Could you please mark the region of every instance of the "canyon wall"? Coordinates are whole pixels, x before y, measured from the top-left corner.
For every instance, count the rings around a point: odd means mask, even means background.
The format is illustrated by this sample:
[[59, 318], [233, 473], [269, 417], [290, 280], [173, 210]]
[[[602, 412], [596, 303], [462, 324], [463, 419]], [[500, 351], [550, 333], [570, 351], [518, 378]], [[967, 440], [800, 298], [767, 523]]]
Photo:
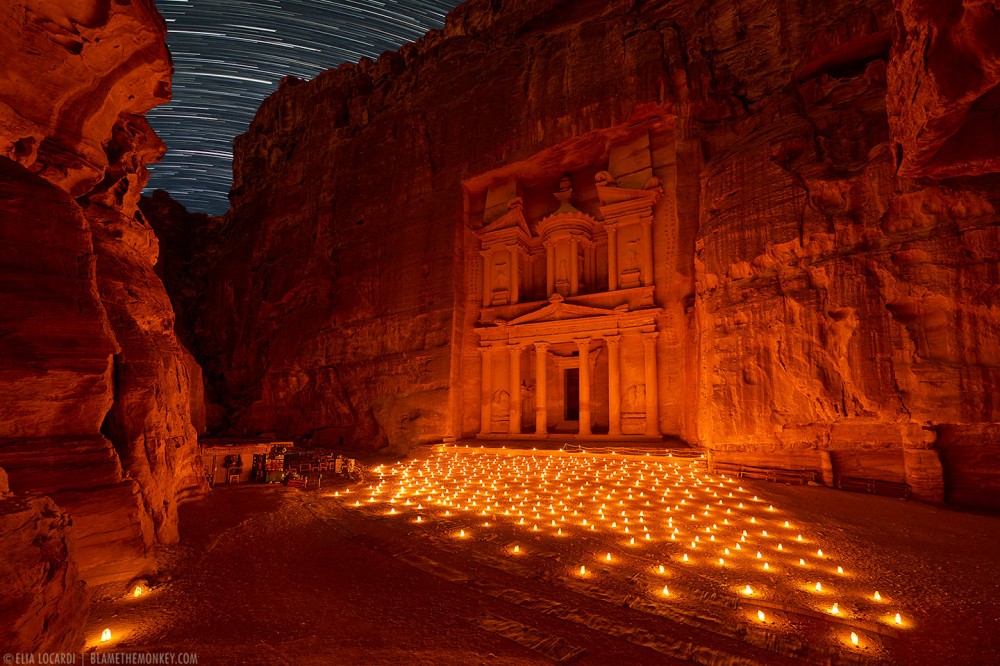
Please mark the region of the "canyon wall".
[[[228, 432], [271, 433], [320, 443], [407, 446], [467, 434], [456, 415], [480, 388], [462, 372], [473, 324], [465, 303], [477, 280], [465, 267], [477, 250], [465, 229], [464, 182], [493, 170], [526, 168], [549, 150], [554, 170], [581, 167], [574, 145], [594, 155], [639, 124], [656, 121], [665, 172], [671, 236], [657, 237], [657, 271], [671, 281], [656, 347], [664, 390], [659, 419], [665, 433], [711, 449], [717, 460], [815, 468], [829, 480], [857, 477], [907, 483], [924, 500], [995, 504], [1000, 482], [998, 439], [997, 239], [996, 56], [989, 36], [996, 14], [990, 3], [857, 0], [794, 3], [735, 0], [633, 2], [472, 0], [452, 11], [444, 29], [398, 51], [326, 72], [308, 83], [288, 78], [262, 106], [248, 132], [236, 140], [231, 212], [210, 224], [209, 239], [187, 262], [203, 287], [174, 290], [211, 390], [228, 416]], [[204, 223], [169, 214], [162, 200], [154, 227], [180, 239]], [[956, 62], [975, 74], [948, 80]]]
[[[127, 579], [151, 566], [150, 549], [157, 543], [177, 540], [177, 504], [204, 487], [190, 413], [189, 364], [173, 331], [173, 313], [163, 285], [155, 273], [157, 240], [137, 209], [139, 195], [148, 178], [144, 163], [158, 158], [165, 149], [141, 115], [169, 98], [172, 69], [165, 43], [166, 26], [150, 0], [121, 3], [93, 0], [86, 2], [10, 2], [0, 10], [0, 26], [7, 37], [0, 49], [0, 222], [0, 457], [25, 525], [31, 509], [41, 514], [59, 539], [64, 529], [75, 545], [70, 549], [42, 548], [44, 557], [71, 559], [66, 565], [90, 585]], [[65, 619], [50, 626], [46, 646], [76, 647], [79, 638]], [[3, 539], [0, 560], [25, 566], [29, 554], [17, 539]], [[63, 603], [45, 585], [35, 604]], [[22, 645], [37, 646], [27, 632]]]

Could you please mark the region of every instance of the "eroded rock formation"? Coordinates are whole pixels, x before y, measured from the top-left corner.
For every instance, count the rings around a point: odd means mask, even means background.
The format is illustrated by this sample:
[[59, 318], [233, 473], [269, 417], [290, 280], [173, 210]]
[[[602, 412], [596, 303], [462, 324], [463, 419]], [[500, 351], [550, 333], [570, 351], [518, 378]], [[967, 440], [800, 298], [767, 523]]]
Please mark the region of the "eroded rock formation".
[[35, 496], [15, 496], [8, 491], [6, 473], [0, 468], [0, 541], [3, 555], [0, 562], [0, 641], [7, 651], [28, 653], [51, 652], [82, 644], [82, 619], [86, 614], [87, 588], [78, 575], [70, 519], [50, 498]]
[[[122, 3], [93, 0], [85, 2], [10, 2], [0, 8], [0, 24], [8, 38], [0, 46], [0, 204], [0, 382], [4, 397], [0, 410], [0, 458], [18, 502], [12, 509], [23, 523], [38, 514], [38, 540], [72, 538], [76, 548], [64, 552], [63, 574], [46, 546], [38, 552], [53, 560], [46, 575], [74, 578], [76, 569], [89, 584], [126, 579], [148, 567], [153, 544], [177, 540], [177, 502], [204, 487], [191, 418], [188, 361], [173, 332], [173, 312], [156, 272], [157, 241], [135, 206], [148, 177], [144, 164], [160, 156], [164, 148], [141, 116], [146, 110], [169, 99], [171, 67], [165, 44], [166, 29], [151, 0]], [[15, 627], [20, 645], [39, 647], [77, 647], [79, 612], [64, 605], [80, 603], [74, 592], [64, 599], [44, 583], [24, 627]], [[21, 537], [2, 540], [0, 561], [31, 569], [32, 551], [16, 539], [31, 539], [27, 528]], [[44, 644], [32, 635], [52, 612], [62, 617], [48, 627]], [[11, 587], [12, 596], [27, 591]]]
[[[640, 123], [649, 123], [654, 169], [670, 176], [654, 231], [656, 247], [661, 430], [715, 450], [717, 458], [812, 466], [830, 478], [857, 476], [907, 482], [919, 498], [995, 504], [1000, 481], [996, 432], [1000, 342], [996, 308], [998, 221], [996, 122], [995, 6], [977, 2], [805, 2], [794, 9], [769, 2], [503, 2], [472, 0], [452, 11], [444, 29], [398, 51], [326, 72], [309, 83], [287, 78], [236, 144], [232, 209], [189, 265], [201, 267], [201, 288], [175, 291], [213, 390], [230, 415], [229, 431], [279, 434], [318, 442], [407, 445], [476, 433], [479, 380], [465, 368], [473, 357], [478, 241], [466, 230], [470, 187], [481, 173], [553, 176], [607, 163], [608, 146]], [[197, 227], [162, 208], [156, 226], [180, 237]], [[948, 81], [947, 68], [974, 62], [967, 76]]]

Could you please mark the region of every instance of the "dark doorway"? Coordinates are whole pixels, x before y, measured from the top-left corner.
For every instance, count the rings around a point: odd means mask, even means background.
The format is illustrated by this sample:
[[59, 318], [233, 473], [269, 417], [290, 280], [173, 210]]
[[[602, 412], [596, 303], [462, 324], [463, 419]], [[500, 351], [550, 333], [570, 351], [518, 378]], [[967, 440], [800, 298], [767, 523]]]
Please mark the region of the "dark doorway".
[[579, 369], [574, 368], [565, 370], [565, 398], [564, 402], [565, 410], [565, 421], [579, 421]]

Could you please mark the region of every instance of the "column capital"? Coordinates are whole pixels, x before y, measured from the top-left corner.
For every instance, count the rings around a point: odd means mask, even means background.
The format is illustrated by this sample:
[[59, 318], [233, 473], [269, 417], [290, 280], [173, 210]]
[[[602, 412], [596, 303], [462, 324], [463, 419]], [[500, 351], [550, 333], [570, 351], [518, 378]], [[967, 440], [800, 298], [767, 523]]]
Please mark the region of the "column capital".
[[552, 343], [545, 341], [537, 341], [533, 343], [536, 350], [539, 351], [547, 351], [550, 347]]
[[651, 332], [646, 332], [642, 333], [642, 339], [644, 344], [654, 344], [658, 337], [659, 333], [655, 331]]
[[609, 347], [613, 346], [617, 346], [620, 344], [622, 337], [619, 333], [615, 335], [608, 335], [602, 336], [604, 340]]
[[486, 356], [492, 354], [495, 348], [491, 345], [483, 345], [478, 348], [478, 352], [482, 355]]
[[609, 220], [605, 220], [604, 225], [605, 230], [609, 233], [616, 233], [619, 223], [617, 219], [613, 219]]
[[520, 342], [512, 342], [508, 344], [508, 350], [512, 355], [516, 353], [520, 353], [524, 349], [524, 345]]
[[489, 248], [485, 248], [481, 250], [480, 251], [480, 255], [484, 258], [489, 258], [493, 253], [495, 249], [496, 248], [490, 247]]
[[589, 351], [591, 340], [590, 336], [586, 338], [578, 338], [574, 339], [574, 342], [582, 352], [583, 350]]

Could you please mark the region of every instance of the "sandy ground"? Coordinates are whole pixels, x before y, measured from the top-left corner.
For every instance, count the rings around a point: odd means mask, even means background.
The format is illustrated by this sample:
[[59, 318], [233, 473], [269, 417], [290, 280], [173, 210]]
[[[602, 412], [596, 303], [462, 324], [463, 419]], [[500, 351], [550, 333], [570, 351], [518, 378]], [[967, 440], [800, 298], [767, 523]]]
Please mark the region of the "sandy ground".
[[[611, 509], [596, 533], [579, 526], [579, 516], [558, 516], [561, 536], [527, 507], [526, 526], [495, 509], [470, 508], [455, 489], [469, 485], [470, 471], [434, 481], [440, 491], [435, 497], [428, 480], [442, 460], [416, 460], [385, 471], [384, 483], [354, 487], [326, 485], [319, 493], [266, 485], [224, 488], [182, 509], [182, 544], [160, 552], [161, 575], [140, 599], [105, 588], [88, 624], [91, 644], [107, 626], [114, 638], [97, 651], [193, 652], [201, 664], [505, 664], [567, 662], [586, 664], [705, 663], [826, 663], [999, 664], [1000, 648], [1000, 517], [956, 512], [907, 501], [808, 487], [740, 482], [719, 496], [734, 510], [684, 524], [680, 541], [667, 540], [666, 515], [687, 521], [689, 505], [667, 515], [666, 508], [646, 507], [644, 522], [654, 539], [632, 546], [618, 524], [610, 529]], [[534, 489], [540, 496], [549, 481], [499, 474], [485, 484]], [[688, 539], [711, 521], [719, 540], [690, 549]], [[635, 511], [643, 505], [619, 487], [622, 507], [631, 511], [633, 534], [640, 534]], [[720, 566], [716, 560], [724, 546], [734, 548], [745, 526], [750, 538]], [[428, 472], [409, 492], [402, 470]], [[688, 497], [715, 491], [707, 482], [696, 481]], [[765, 539], [752, 533], [758, 526], [771, 530]], [[858, 648], [849, 643], [852, 630], [861, 637]], [[495, 465], [495, 461], [479, 456], [474, 464]], [[839, 615], [828, 612], [833, 601], [839, 601]], [[812, 589], [817, 580], [825, 582], [822, 594]], [[904, 624], [895, 625], [893, 613], [900, 611]], [[805, 532], [803, 544], [789, 535]], [[750, 584], [754, 597], [740, 594]], [[869, 598], [877, 588], [883, 601]], [[745, 509], [734, 506], [745, 495]]]

